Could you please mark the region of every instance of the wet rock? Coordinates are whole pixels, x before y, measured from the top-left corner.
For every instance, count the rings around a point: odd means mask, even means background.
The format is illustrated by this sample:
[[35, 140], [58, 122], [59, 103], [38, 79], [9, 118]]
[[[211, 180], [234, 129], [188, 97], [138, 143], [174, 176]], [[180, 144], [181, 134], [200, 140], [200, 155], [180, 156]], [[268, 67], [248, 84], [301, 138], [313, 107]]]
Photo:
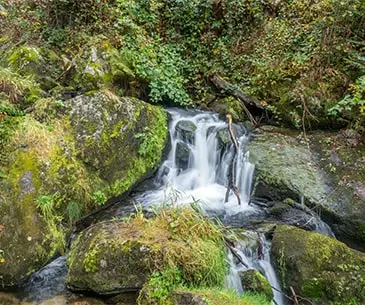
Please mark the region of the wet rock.
[[29, 116], [19, 118], [18, 136], [13, 138], [9, 146], [13, 149], [3, 153], [11, 155], [11, 161], [4, 165], [1, 170], [4, 175], [0, 180], [0, 224], [2, 228], [0, 235], [0, 270], [1, 284], [7, 287], [17, 286], [26, 278], [43, 266], [51, 259], [65, 251], [66, 237], [70, 232], [70, 223], [89, 213], [98, 209], [108, 200], [124, 193], [141, 180], [152, 175], [160, 162], [168, 131], [166, 116], [163, 110], [134, 98], [120, 98], [107, 91], [100, 91], [93, 94], [76, 97], [63, 103], [50, 111], [56, 113], [50, 120], [53, 130]]
[[308, 213], [303, 210], [295, 208], [295, 207], [289, 204], [284, 200], [284, 202], [269, 202], [273, 205], [268, 209], [269, 217], [277, 222], [284, 224], [291, 225], [310, 230], [315, 230], [317, 222], [316, 221], [319, 217], [313, 213]]
[[[227, 127], [223, 128], [222, 128], [217, 131], [217, 136], [219, 148], [223, 148], [232, 143], [231, 139], [230, 134]], [[232, 124], [232, 128], [235, 136], [237, 138], [241, 137], [244, 133], [244, 128], [239, 125], [235, 124]]]
[[[68, 305], [103, 305], [106, 303], [101, 300], [95, 298], [87, 297], [80, 295], [72, 295], [68, 297]], [[109, 304], [113, 304], [115, 303], [111, 303]]]
[[188, 168], [190, 153], [191, 155], [191, 150], [187, 144], [183, 142], [178, 142], [176, 145], [176, 160], [175, 160], [177, 167], [183, 170], [187, 169]]
[[365, 287], [364, 283], [365, 273], [365, 254], [350, 248], [335, 239], [327, 237], [323, 235], [288, 226], [280, 226], [275, 230], [272, 245], [272, 251], [275, 264], [283, 282], [288, 287], [292, 286], [298, 295], [314, 300], [316, 304], [330, 305], [331, 304], [349, 304], [353, 303], [361, 304], [365, 304]]
[[[332, 134], [326, 140], [321, 133], [310, 135], [310, 145], [306, 144], [301, 138], [299, 134], [288, 130], [272, 127], [261, 129], [260, 133], [249, 143], [248, 148], [250, 152], [250, 161], [255, 164], [255, 180], [253, 196], [262, 198], [268, 201], [283, 201], [286, 197], [298, 202], [304, 200], [304, 204], [319, 212], [324, 221], [331, 225], [336, 236], [343, 241], [350, 245], [365, 250], [365, 202], [360, 196], [356, 196], [357, 188], [359, 181], [363, 181], [365, 174], [365, 162], [361, 161], [365, 151], [364, 147], [360, 147], [356, 150], [352, 148], [345, 151], [350, 155], [346, 157], [341, 151], [346, 144], [346, 140], [341, 138], [341, 134]], [[327, 150], [326, 147], [336, 145], [333, 143], [342, 143], [336, 149], [336, 154], [332, 153], [333, 162], [331, 159], [331, 150]], [[289, 211], [286, 218], [291, 217], [289, 209], [282, 206], [282, 215]], [[276, 207], [270, 212], [278, 212]]]
[[248, 270], [246, 271], [241, 271], [239, 274], [244, 291], [261, 294], [265, 296], [268, 302], [270, 302], [273, 298], [273, 292], [269, 282], [259, 271], [255, 270]]
[[178, 122], [175, 128], [176, 131], [179, 135], [182, 141], [187, 142], [191, 144], [193, 144], [195, 140], [195, 132], [197, 128], [193, 122], [186, 120], [182, 120]]

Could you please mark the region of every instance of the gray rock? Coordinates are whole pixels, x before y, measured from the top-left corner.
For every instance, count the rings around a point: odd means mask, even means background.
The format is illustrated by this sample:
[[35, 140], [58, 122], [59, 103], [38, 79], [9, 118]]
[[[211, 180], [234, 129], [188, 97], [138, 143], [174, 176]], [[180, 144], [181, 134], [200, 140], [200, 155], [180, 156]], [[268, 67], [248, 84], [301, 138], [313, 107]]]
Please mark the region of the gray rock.
[[184, 170], [188, 168], [189, 159], [191, 152], [191, 151], [188, 145], [183, 142], [178, 142], [176, 148], [176, 161], [175, 159], [176, 164], [180, 169]]
[[[316, 207], [325, 221], [331, 225], [336, 236], [343, 241], [359, 248], [365, 249], [365, 205], [360, 196], [355, 196], [357, 183], [352, 185], [340, 182], [347, 177], [336, 177], [341, 171], [335, 171], [330, 167], [326, 167], [321, 164], [318, 151], [301, 141], [298, 133], [272, 127], [263, 129], [249, 144], [248, 149], [250, 153], [250, 161], [255, 164], [255, 180], [253, 196], [272, 201], [281, 201], [286, 198], [290, 198], [297, 202], [303, 201], [308, 207]], [[294, 216], [284, 208], [282, 215], [287, 218]]]
[[179, 135], [182, 140], [182, 141], [187, 142], [193, 144], [195, 140], [195, 132], [197, 128], [193, 122], [186, 120], [182, 120], [178, 122], [175, 128], [176, 131]]

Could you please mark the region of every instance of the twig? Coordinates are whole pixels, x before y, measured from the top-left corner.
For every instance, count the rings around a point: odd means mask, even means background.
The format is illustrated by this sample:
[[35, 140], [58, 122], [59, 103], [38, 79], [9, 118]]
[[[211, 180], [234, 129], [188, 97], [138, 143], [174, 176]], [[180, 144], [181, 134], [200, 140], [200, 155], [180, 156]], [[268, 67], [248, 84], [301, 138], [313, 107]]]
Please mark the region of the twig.
[[232, 244], [232, 242], [226, 238], [224, 238], [225, 243], [226, 245], [230, 250], [233, 255], [237, 258], [239, 262], [247, 268], [249, 268], [249, 266], [245, 263], [237, 252], [231, 244]]
[[290, 285], [290, 290], [291, 292], [293, 297], [292, 297], [294, 304], [295, 305], [299, 305], [299, 303], [297, 297], [297, 296], [293, 287], [291, 286]]
[[258, 251], [257, 249], [258, 255], [258, 260], [263, 260], [264, 258], [263, 245], [259, 232], [257, 232], [258, 240]]
[[236, 168], [237, 156], [239, 150], [239, 146], [233, 130], [232, 127], [232, 116], [228, 114], [227, 116], [228, 122], [228, 129], [232, 143], [234, 144], [235, 152], [235, 154], [230, 165], [230, 169], [229, 174], [230, 175], [226, 193], [225, 202], [229, 201], [228, 200], [229, 194], [229, 190], [232, 189], [237, 198], [238, 204], [241, 205], [241, 199], [240, 197], [238, 188], [235, 181], [236, 177], [235, 168]]

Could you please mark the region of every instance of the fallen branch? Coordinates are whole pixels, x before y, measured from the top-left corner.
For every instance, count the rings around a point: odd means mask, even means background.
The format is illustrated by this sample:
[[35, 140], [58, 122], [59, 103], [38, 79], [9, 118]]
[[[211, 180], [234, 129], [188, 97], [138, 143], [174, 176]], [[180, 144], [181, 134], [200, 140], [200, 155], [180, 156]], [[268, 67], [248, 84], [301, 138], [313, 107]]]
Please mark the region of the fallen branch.
[[260, 232], [257, 232], [258, 240], [258, 260], [262, 260], [264, 259], [263, 244], [261, 237], [259, 233]]
[[213, 83], [216, 88], [223, 93], [235, 97], [241, 104], [246, 114], [252, 123], [256, 125], [258, 124], [251, 113], [248, 108], [254, 109], [258, 109], [263, 110], [264, 106], [255, 98], [243, 92], [239, 89], [235, 87], [230, 83], [220, 77], [216, 72], [208, 76], [209, 80]]
[[237, 198], [238, 204], [241, 205], [241, 201], [238, 188], [236, 184], [236, 174], [235, 172], [237, 159], [237, 155], [239, 151], [239, 146], [233, 130], [232, 127], [232, 116], [228, 114], [227, 116], [228, 122], [228, 129], [232, 143], [234, 144], [234, 149], [235, 153], [233, 157], [229, 168], [228, 179], [228, 184], [225, 198], [225, 202], [227, 202], [229, 197], [229, 193], [230, 189], [232, 189]]
[[229, 239], [225, 238], [224, 238], [226, 246], [228, 247], [233, 255], [234, 256], [235, 256], [240, 263], [248, 269], [249, 267], [242, 259], [238, 253], [237, 252], [232, 245], [232, 243]]
[[299, 304], [296, 293], [295, 292], [293, 287], [291, 286], [290, 285], [290, 290], [292, 294], [292, 297], [294, 305], [299, 305]]

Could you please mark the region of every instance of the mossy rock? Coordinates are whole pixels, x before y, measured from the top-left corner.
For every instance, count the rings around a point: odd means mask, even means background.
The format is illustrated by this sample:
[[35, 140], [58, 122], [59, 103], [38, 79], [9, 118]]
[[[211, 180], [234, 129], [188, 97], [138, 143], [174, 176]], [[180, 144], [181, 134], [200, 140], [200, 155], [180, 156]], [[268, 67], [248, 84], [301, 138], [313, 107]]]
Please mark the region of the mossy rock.
[[[305, 204], [310, 207], [316, 207], [320, 210], [324, 220], [333, 227], [334, 232], [337, 237], [348, 244], [354, 244], [365, 249], [365, 231], [361, 228], [365, 227], [365, 200], [355, 194], [361, 190], [361, 179], [359, 179], [355, 168], [347, 172], [347, 179], [352, 182], [345, 183], [346, 179], [340, 172], [331, 172], [331, 168], [323, 164], [322, 159], [327, 158], [323, 153], [323, 148], [306, 144], [298, 133], [284, 129], [264, 126], [256, 137], [249, 143], [250, 161], [255, 164], [255, 182], [253, 195], [271, 201], [281, 201], [288, 197], [299, 203], [302, 197]], [[365, 150], [360, 146], [358, 154], [363, 156]], [[319, 136], [313, 135], [308, 136], [311, 141]], [[356, 157], [357, 164], [361, 164], [361, 157]]]
[[275, 230], [272, 245], [272, 251], [274, 260], [283, 282], [283, 286], [287, 288], [292, 286], [298, 295], [303, 297], [312, 299], [317, 304], [322, 305], [365, 304], [365, 254], [361, 252], [351, 249], [344, 244], [336, 240], [323, 235], [288, 226], [280, 226]]
[[230, 96], [228, 97], [222, 98], [215, 101], [210, 104], [209, 107], [212, 110], [224, 116], [228, 114], [232, 115], [233, 120], [243, 122], [246, 118], [244, 107], [242, 105], [236, 98]]
[[71, 251], [68, 257], [68, 267], [67, 284], [73, 290], [90, 290], [100, 294], [106, 295], [139, 290], [147, 280], [152, 268], [152, 264], [157, 260], [158, 252], [154, 251], [153, 246], [150, 244], [140, 242], [136, 239], [140, 234], [137, 229], [120, 221], [114, 221], [101, 223], [89, 228], [82, 233], [72, 245]]
[[167, 136], [167, 122], [165, 113], [162, 109], [132, 98], [119, 98], [107, 91], [101, 91], [92, 95], [78, 97], [61, 105], [51, 103], [50, 115], [44, 123], [37, 121], [37, 116], [28, 115], [11, 119], [17, 121], [16, 128], [12, 131], [11, 140], [3, 150], [0, 165], [1, 176], [0, 181], [1, 194], [0, 199], [0, 277], [2, 286], [15, 286], [20, 284], [22, 280], [45, 264], [54, 256], [64, 251], [66, 242], [65, 238], [70, 232], [72, 222], [92, 211], [96, 210], [110, 198], [120, 195], [131, 188], [138, 181], [151, 174], [158, 167]]
[[[88, 290], [103, 295], [116, 294], [144, 289], [144, 304], [150, 304], [149, 299], [155, 296], [149, 294], [155, 288], [157, 279], [161, 280], [162, 270], [176, 270], [173, 275], [193, 285], [222, 285], [226, 274], [228, 270], [227, 266], [223, 235], [210, 220], [206, 219], [201, 215], [188, 209], [171, 209], [162, 209], [159, 214], [152, 218], [146, 219], [141, 214], [133, 218], [102, 222], [90, 227], [81, 233], [72, 244], [67, 260], [68, 265], [67, 286], [73, 290]], [[169, 281], [174, 281], [175, 279], [168, 277]], [[156, 286], [160, 288], [160, 281]], [[167, 283], [162, 280], [162, 285]]]
[[261, 294], [265, 296], [269, 302], [273, 299], [274, 295], [271, 287], [269, 282], [259, 271], [255, 270], [248, 270], [246, 271], [242, 271], [239, 273], [244, 291]]
[[[228, 145], [232, 143], [231, 137], [229, 131], [227, 127], [226, 127], [218, 130], [216, 135], [218, 142], [219, 148], [224, 148]], [[236, 124], [232, 124], [232, 129], [237, 139], [243, 135], [244, 134], [244, 130], [241, 126]]]

